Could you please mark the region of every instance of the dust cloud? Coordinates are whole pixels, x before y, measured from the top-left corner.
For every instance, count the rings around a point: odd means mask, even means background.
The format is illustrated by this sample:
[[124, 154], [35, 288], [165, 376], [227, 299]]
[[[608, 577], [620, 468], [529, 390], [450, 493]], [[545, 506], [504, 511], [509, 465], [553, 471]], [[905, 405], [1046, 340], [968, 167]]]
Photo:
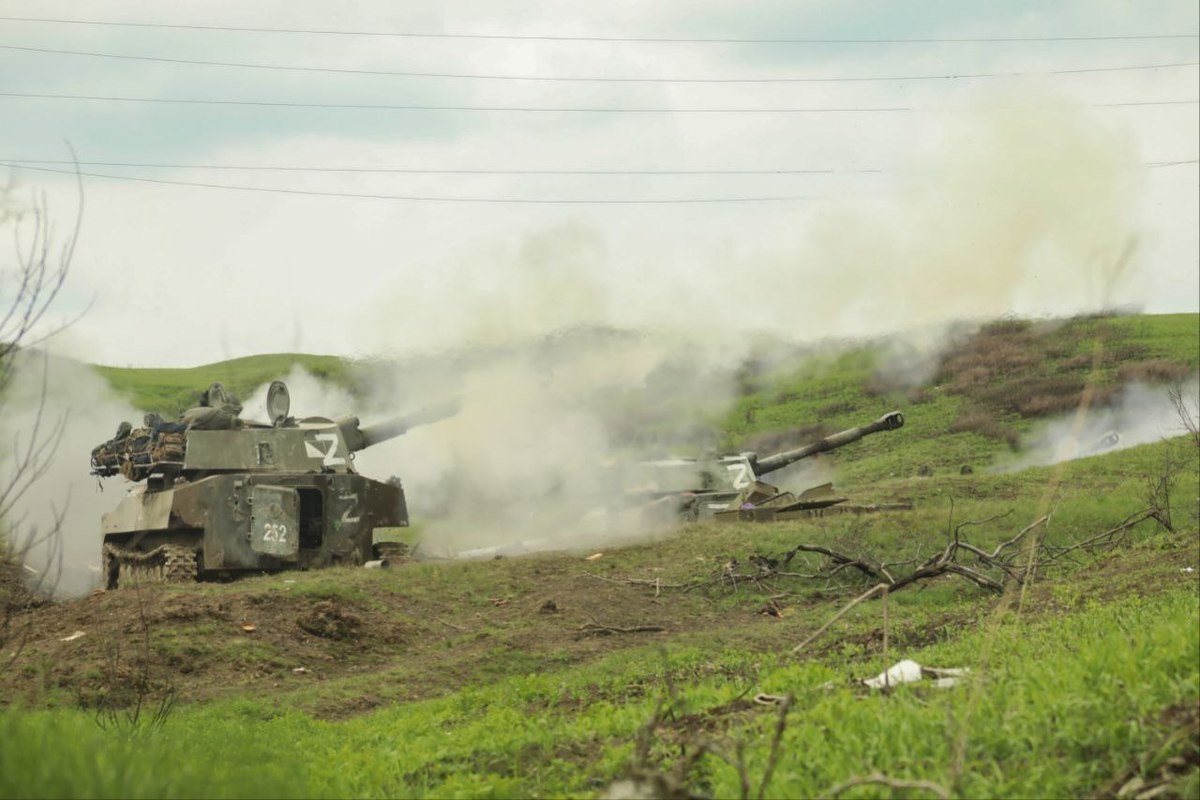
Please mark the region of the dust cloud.
[[[1159, 441], [1188, 433], [1186, 428], [1169, 396], [1167, 387], [1134, 383], [1126, 386], [1113, 406], [1090, 411], [1084, 416], [1072, 414], [1051, 420], [1022, 442], [1019, 448], [1022, 454], [1016, 460], [997, 466], [997, 471], [1012, 472], [1034, 466], [1044, 466]], [[1187, 410], [1200, 408], [1200, 375], [1194, 375], [1181, 384], [1181, 397]]]
[[[115, 507], [125, 488], [111, 481], [103, 486], [88, 472], [91, 449], [113, 436], [122, 419], [139, 425], [142, 415], [115, 395], [105, 380], [86, 365], [72, 360], [25, 350], [14, 362], [12, 380], [3, 398], [4, 416], [0, 428], [9, 446], [0, 458], [0, 487], [25, 486], [7, 499], [13, 504], [4, 516], [15, 551], [21, 553], [32, 583], [66, 597], [81, 595], [100, 585], [101, 515]], [[37, 455], [32, 463], [23, 460], [31, 445]]]
[[1041, 92], [991, 95], [968, 114], [950, 116], [933, 150], [914, 162], [914, 170], [895, 187], [891, 211], [868, 218], [854, 208], [827, 210], [812, 228], [808, 259], [822, 267], [813, 278], [812, 291], [824, 301], [815, 318], [833, 330], [871, 335], [893, 333], [882, 373], [903, 388], [926, 382], [952, 335], [962, 335], [969, 324], [1009, 315], [1058, 316], [1136, 306], [1145, 299], [1138, 294], [1136, 205], [1143, 191], [1144, 171], [1131, 137], [1089, 113]]
[[[1137, 302], [1135, 210], [1142, 180], [1132, 139], [1087, 111], [1038, 91], [983, 96], [969, 111], [946, 112], [930, 133], [930, 148], [900, 170], [889, 192], [827, 204], [801, 213], [772, 240], [741, 248], [714, 248], [707, 258], [682, 264], [670, 254], [611, 238], [575, 221], [532, 233], [518, 246], [473, 253], [421, 276], [429, 302], [413, 302], [412, 288], [372, 309], [369, 324], [382, 350], [402, 356], [417, 343], [436, 342], [447, 359], [438, 381], [403, 366], [381, 377], [371, 396], [377, 408], [434, 401], [451, 392], [462, 397], [462, 414], [361, 455], [360, 463], [402, 475], [416, 511], [427, 503], [446, 520], [436, 535], [473, 545], [532, 538], [540, 542], [579, 541], [580, 522], [622, 505], [621, 471], [608, 468], [632, 457], [665, 457], [683, 439], [691, 451], [716, 442], [659, 436], [672, 412], [715, 420], [737, 395], [736, 370], [749, 359], [795, 358], [796, 347], [873, 337], [885, 346], [880, 378], [897, 387], [917, 386], [929, 378], [945, 346], [983, 321], [1014, 313], [1064, 315]], [[608, 330], [618, 324], [623, 334], [583, 336], [571, 332]]]
[[413, 516], [426, 519], [426, 538], [451, 551], [522, 542], [530, 549], [593, 547], [619, 536], [639, 536], [652, 527], [627, 494], [624, 466], [651, 448], [697, 447], [700, 432], [679, 428], [676, 420], [688, 414], [717, 414], [728, 405], [729, 377], [709, 369], [695, 354], [679, 352], [673, 343], [598, 331], [577, 331], [573, 335], [546, 338], [522, 348], [476, 349], [444, 359], [457, 365], [450, 371], [410, 363], [406, 370], [381, 372], [363, 421], [368, 424], [392, 413], [406, 414], [453, 397], [460, 401], [460, 413], [359, 453], [356, 463], [362, 472], [380, 478], [394, 472], [402, 478]]
[[[876, 338], [893, 346], [882, 373], [899, 386], [917, 385], [927, 378], [954, 324], [1011, 315], [1064, 315], [1137, 302], [1136, 204], [1140, 189], [1139, 155], [1125, 132], [1060, 99], [1031, 91], [981, 97], [972, 110], [930, 115], [927, 151], [898, 166], [891, 186], [870, 197], [826, 201], [798, 211], [764, 210], [764, 223], [743, 242], [671, 248], [672, 234], [697, 236], [695, 218], [681, 217], [655, 241], [572, 219], [498, 243], [482, 243], [436, 264], [408, 265], [402, 288], [378, 287], [362, 311], [364, 351], [378, 354], [378, 361], [362, 363], [364, 392], [355, 397], [300, 372], [290, 376], [294, 414], [357, 415], [367, 424], [457, 397], [461, 413], [360, 453], [355, 463], [367, 476], [401, 476], [415, 517], [429, 519], [424, 535], [459, 550], [523, 541], [546, 547], [591, 547], [648, 531], [624, 493], [621, 465], [632, 459], [696, 453], [715, 446], [711, 430], [739, 392], [738, 368], [749, 359], [766, 360], [814, 343]], [[70, 541], [80, 540], [87, 560], [95, 559], [98, 512], [116, 504], [112, 495], [97, 496], [84, 467], [86, 451], [134, 413], [108, 396], [97, 378], [66, 367], [55, 370], [54, 402], [72, 411], [53, 477], [40, 483], [38, 500], [59, 498], [72, 486]], [[258, 393], [246, 401], [246, 417], [264, 417]], [[692, 430], [679, 426], [683, 419], [700, 420]], [[890, 409], [862, 409], [868, 419]]]

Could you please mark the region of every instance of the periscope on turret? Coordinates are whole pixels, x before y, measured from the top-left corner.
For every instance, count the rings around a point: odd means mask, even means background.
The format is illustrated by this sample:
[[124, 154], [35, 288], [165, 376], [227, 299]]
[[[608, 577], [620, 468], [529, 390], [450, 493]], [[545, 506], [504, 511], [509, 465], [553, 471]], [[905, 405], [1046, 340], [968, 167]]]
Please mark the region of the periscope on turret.
[[102, 521], [104, 573], [110, 589], [133, 582], [225, 577], [239, 573], [364, 563], [380, 556], [375, 530], [408, 526], [406, 498], [399, 480], [377, 481], [358, 474], [352, 464], [356, 452], [457, 413], [457, 404], [442, 404], [364, 428], [355, 416], [292, 418], [287, 387], [276, 380], [266, 394], [269, 423], [243, 420], [241, 403], [218, 382], [207, 388], [198, 405], [183, 412], [175, 423], [148, 414], [141, 429], [123, 422], [114, 438], [96, 447], [91, 454], [92, 473], [102, 477], [120, 474], [136, 485]]

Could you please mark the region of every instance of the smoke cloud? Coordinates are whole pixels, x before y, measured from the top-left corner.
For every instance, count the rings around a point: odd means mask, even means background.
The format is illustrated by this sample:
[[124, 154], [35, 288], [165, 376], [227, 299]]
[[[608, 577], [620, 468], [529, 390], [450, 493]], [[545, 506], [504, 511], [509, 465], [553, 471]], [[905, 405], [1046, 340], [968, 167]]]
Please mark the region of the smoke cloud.
[[[735, 370], [750, 357], [767, 362], [782, 352], [794, 359], [796, 344], [864, 337], [888, 337], [881, 377], [897, 386], [916, 386], [929, 378], [946, 343], [978, 322], [1017, 312], [1061, 315], [1137, 301], [1135, 209], [1141, 182], [1133, 141], [1120, 130], [1044, 91], [982, 96], [971, 111], [946, 112], [930, 131], [930, 144], [885, 192], [810, 209], [780, 224], [775, 239], [715, 248], [706, 260], [681, 262], [677, 254], [645, 241], [606, 239], [595, 229], [575, 221], [532, 233], [516, 246], [483, 247], [428, 270], [419, 284], [380, 301], [368, 320], [379, 350], [395, 356], [437, 350], [442, 359], [401, 359], [399, 368], [378, 374], [368, 401], [377, 413], [417, 407], [452, 394], [462, 397], [461, 414], [359, 455], [359, 466], [403, 476], [414, 512], [435, 511], [443, 520], [430, 535], [470, 547], [528, 538], [557, 545], [630, 527], [629, 517], [613, 514], [622, 504], [624, 478], [612, 464], [715, 444], [677, 430], [679, 418], [716, 419], [735, 397]], [[834, 477], [830, 470], [805, 465], [782, 477], [797, 489]]]
[[[1003, 472], [1017, 471], [1032, 466], [1043, 466], [1155, 442], [1181, 435], [1187, 432], [1177, 410], [1170, 400], [1167, 388], [1134, 383], [1125, 387], [1114, 407], [1095, 410], [1082, 417], [1072, 414], [1052, 420], [1021, 444], [1022, 455], [1014, 462], [1001, 465], [997, 469]], [[1200, 375], [1194, 375], [1181, 385], [1182, 399], [1187, 409], [1200, 408]]]
[[380, 478], [392, 473], [402, 477], [413, 515], [427, 520], [427, 539], [454, 551], [518, 541], [539, 543], [529, 549], [592, 546], [615, 536], [644, 534], [649, 521], [630, 508], [638, 503], [628, 498], [624, 465], [653, 447], [689, 447], [697, 432], [678, 427], [679, 417], [719, 413], [728, 404], [729, 376], [708, 368], [693, 354], [682, 353], [674, 343], [601, 331], [576, 331], [573, 335], [547, 338], [519, 348], [474, 349], [445, 359], [457, 365], [452, 371], [409, 363], [405, 370], [384, 372], [367, 403], [375, 409], [364, 422], [375, 421], [387, 413], [407, 413], [454, 395], [462, 403], [459, 414], [361, 452], [356, 462], [360, 470]]
[[[101, 516], [114, 507], [121, 495], [89, 474], [89, 459], [92, 448], [113, 436], [120, 420], [140, 424], [142, 414], [115, 395], [105, 380], [85, 364], [25, 350], [14, 361], [13, 378], [3, 398], [4, 416], [0, 426], [9, 446], [0, 458], [0, 487], [23, 486], [4, 519], [12, 543], [40, 588], [53, 590], [59, 596], [78, 596], [100, 585]], [[31, 463], [23, 457], [31, 448], [36, 457]]]
[[[983, 97], [973, 111], [929, 115], [928, 149], [876, 194], [793, 211], [763, 210], [762, 241], [715, 242], [706, 255], [637, 233], [615, 236], [576, 220], [450, 253], [442, 262], [406, 267], [403, 282], [377, 287], [361, 314], [362, 349], [382, 359], [362, 367], [370, 377], [365, 397], [350, 395], [298, 371], [289, 377], [294, 416], [356, 414], [367, 424], [459, 396], [461, 413], [358, 454], [359, 471], [380, 479], [401, 476], [415, 517], [435, 517], [425, 535], [459, 549], [523, 540], [547, 547], [586, 546], [644, 530], [624, 497], [620, 464], [636, 457], [661, 457], [714, 445], [703, 426], [684, 428], [680, 420], [715, 420], [736, 396], [736, 368], [776, 345], [889, 335], [898, 349], [885, 371], [900, 384], [914, 385], [927, 378], [952, 322], [1010, 315], [1060, 315], [1138, 301], [1134, 209], [1140, 190], [1139, 155], [1124, 132], [1050, 95], [1028, 92]], [[54, 500], [71, 487], [69, 540], [85, 562], [97, 556], [99, 512], [116, 504], [112, 495], [99, 496], [87, 475], [85, 453], [135, 412], [111, 396], [90, 371], [54, 362], [51, 397], [70, 416], [54, 473], [28, 500]], [[266, 417], [257, 392], [246, 401], [246, 417]], [[9, 430], [25, 431], [30, 419], [10, 419]]]

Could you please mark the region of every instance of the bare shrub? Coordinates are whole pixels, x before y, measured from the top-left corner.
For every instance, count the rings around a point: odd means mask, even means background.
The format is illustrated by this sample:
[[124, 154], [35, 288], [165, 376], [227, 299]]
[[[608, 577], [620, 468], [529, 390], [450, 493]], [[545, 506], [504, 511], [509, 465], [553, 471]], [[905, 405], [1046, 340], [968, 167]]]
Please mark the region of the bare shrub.
[[1072, 371], [1088, 371], [1092, 369], [1094, 362], [1093, 356], [1086, 354], [1078, 354], [1062, 360], [1057, 366], [1059, 370]]
[[1177, 383], [1187, 377], [1192, 370], [1188, 365], [1166, 359], [1155, 359], [1122, 364], [1118, 369], [1117, 376], [1122, 383], [1131, 382], [1156, 383]]
[[944, 356], [935, 378], [947, 393], [968, 398], [975, 406], [1018, 414], [1026, 418], [1066, 413], [1079, 407], [1088, 391], [1091, 405], [1111, 403], [1120, 386], [1132, 382], [1162, 383], [1180, 380], [1190, 372], [1187, 365], [1164, 359], [1145, 360], [1148, 350], [1145, 345], [1116, 340], [1119, 332], [1104, 325], [1105, 316], [1089, 315], [1076, 317], [1061, 325], [1041, 327], [1019, 320], [1002, 320], [985, 326]]
[[[44, 372], [40, 400], [30, 429], [6, 434], [9, 451], [5, 472], [0, 475], [0, 674], [18, 657], [25, 638], [17, 621], [17, 615], [40, 596], [52, 590], [61, 569], [61, 527], [64, 507], [55, 508], [50, 525], [39, 529], [13, 513], [16, 504], [47, 471], [63, 430], [64, 420], [49, 420], [45, 414], [46, 388]], [[11, 228], [13, 259], [0, 265], [0, 419], [7, 419], [5, 403], [18, 358], [24, 350], [45, 340], [63, 326], [46, 328], [42, 323], [66, 282], [82, 219], [83, 205], [81, 184], [77, 212], [69, 235], [57, 244], [44, 195], [35, 194], [30, 204], [19, 203], [10, 184], [0, 188], [0, 230]], [[24, 560], [35, 549], [41, 550], [49, 567], [29, 576]]]
[[996, 418], [994, 414], [982, 411], [971, 411], [960, 415], [948, 426], [951, 433], [972, 432], [994, 440], [1006, 442], [1010, 447], [1016, 447], [1020, 439], [1019, 433]]
[[843, 414], [849, 414], [857, 411], [857, 406], [849, 402], [843, 401], [829, 404], [821, 407], [816, 410], [816, 416], [820, 419]]
[[121, 635], [117, 631], [105, 638], [105, 659], [98, 685], [78, 698], [81, 706], [95, 708], [95, 721], [101, 728], [128, 738], [155, 731], [163, 726], [174, 711], [178, 698], [177, 688], [169, 670], [162, 668], [152, 648], [152, 632], [141, 588], [135, 585], [134, 591], [138, 610], [136, 647], [131, 655], [124, 649]]
[[1168, 392], [1169, 400], [1179, 419], [1182, 429], [1187, 432], [1189, 440], [1200, 450], [1200, 405], [1194, 402], [1189, 402], [1185, 396], [1181, 383], [1177, 383]]
[[916, 404], [921, 404], [929, 402], [933, 399], [932, 393], [925, 387], [916, 387], [905, 393], [905, 398], [909, 403]]

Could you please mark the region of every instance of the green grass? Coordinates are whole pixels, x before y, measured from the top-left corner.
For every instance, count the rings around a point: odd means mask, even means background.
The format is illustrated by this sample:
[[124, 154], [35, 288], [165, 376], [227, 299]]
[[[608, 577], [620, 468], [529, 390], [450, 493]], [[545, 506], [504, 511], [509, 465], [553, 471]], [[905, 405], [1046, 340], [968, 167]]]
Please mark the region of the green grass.
[[[96, 730], [80, 712], [7, 714], [0, 756], [0, 794], [8, 796], [248, 796], [267, 795], [465, 797], [579, 795], [592, 793], [622, 773], [658, 698], [666, 697], [674, 719], [704, 720], [706, 733], [693, 735], [669, 722], [659, 728], [650, 753], [653, 763], [667, 768], [679, 758], [679, 748], [710, 740], [744, 745], [747, 771], [757, 780], [764, 770], [775, 719], [772, 710], [736, 703], [749, 690], [796, 696], [769, 796], [817, 796], [848, 777], [882, 771], [894, 778], [932, 780], [968, 797], [1079, 796], [1141, 765], [1146, 771], [1187, 744], [1167, 742], [1168, 753], [1155, 753], [1172, 732], [1161, 717], [1169, 709], [1196, 706], [1200, 623], [1195, 592], [1179, 589], [1150, 598], [1128, 597], [1109, 603], [1088, 602], [1076, 613], [1030, 622], [1002, 612], [977, 631], [906, 654], [927, 665], [972, 667], [972, 681], [951, 691], [905, 687], [887, 696], [853, 688], [849, 680], [873, 675], [883, 664], [877, 657], [847, 668], [840, 653], [797, 660], [784, 652], [793, 638], [782, 631], [779, 653], [754, 655], [710, 641], [706, 647], [623, 651], [581, 670], [561, 670], [528, 660], [526, 674], [461, 689], [443, 698], [398, 705], [342, 722], [324, 722], [271, 700], [239, 699], [180, 710], [162, 730], [131, 741]], [[693, 788], [722, 797], [738, 795], [738, 773], [724, 762], [708, 756], [691, 776]], [[962, 750], [962, 770], [955, 770], [957, 748]]]
[[[748, 702], [757, 692], [795, 696], [767, 797], [824, 796], [839, 782], [877, 772], [895, 779], [933, 781], [958, 797], [1111, 796], [1131, 777], [1169, 781], [1169, 796], [1196, 797], [1200, 788], [1195, 762], [1200, 696], [1200, 594], [1193, 569], [1200, 567], [1200, 459], [1187, 437], [1004, 474], [983, 469], [1008, 453], [1007, 442], [977, 430], [951, 430], [979, 398], [949, 390], [952, 376], [914, 392], [878, 388], [879, 350], [859, 348], [745, 377], [742, 395], [721, 425], [730, 447], [800, 428], [840, 430], [900, 406], [908, 424], [823, 457], [855, 501], [913, 500], [912, 511], [863, 516], [837, 515], [766, 525], [689, 524], [658, 541], [607, 550], [598, 561], [564, 553], [495, 561], [414, 563], [386, 571], [343, 568], [165, 590], [157, 601], [171, 613], [153, 622], [149, 649], [158, 666], [184, 682], [222, 664], [228, 685], [210, 686], [180, 706], [162, 727], [99, 728], [74, 691], [53, 646], [33, 645], [7, 677], [12, 685], [45, 687], [0, 713], [0, 796], [339, 796], [462, 797], [593, 796], [634, 765], [635, 744], [661, 702], [660, 720], [649, 730], [646, 769], [671, 772], [702, 744], [732, 757], [740, 749], [753, 792], [764, 775], [777, 722], [775, 709]], [[997, 595], [950, 576], [890, 596], [885, 654], [882, 602], [865, 602], [852, 609], [799, 655], [789, 653], [871, 583], [849, 569], [834, 580], [780, 579], [769, 585], [714, 583], [686, 591], [620, 583], [626, 579], [681, 584], [712, 580], [732, 558], [780, 554], [801, 541], [866, 553], [887, 561], [918, 563], [947, 545], [957, 524], [970, 542], [989, 549], [1046, 513], [1045, 544], [1063, 547], [1111, 528], [1140, 508], [1168, 462], [1176, 464], [1169, 496], [1175, 533], [1144, 522], [1107, 550], [1085, 551], [1040, 573], [1026, 592]], [[214, 379], [239, 392], [288, 372], [294, 362], [352, 384], [352, 366], [331, 358], [277, 355], [185, 370], [101, 370], [141, 406], [171, 412]], [[1084, 319], [1048, 328], [1043, 346], [1066, 361], [1089, 352], [1096, 338], [1136, 359], [1198, 365], [1197, 315]], [[884, 696], [854, 684], [901, 658], [973, 670], [970, 682], [946, 691], [907, 686]], [[309, 641], [297, 651], [292, 623], [319, 604], [331, 604], [383, 633], [354, 641]], [[738, 797], [741, 779], [735, 766], [712, 754], [699, 757], [683, 777], [688, 790], [717, 797]], [[663, 634], [580, 640], [581, 621], [668, 620]], [[281, 607], [284, 611], [249, 638], [239, 624]], [[1008, 429], [1026, 432], [1037, 420], [992, 409]], [[926, 796], [863, 786], [846, 797]], [[1121, 363], [1104, 364], [1096, 385], [1118, 380]], [[548, 596], [562, 607], [556, 616], [536, 612]], [[433, 526], [402, 531], [405, 536], [433, 536]], [[779, 619], [759, 613], [771, 601], [781, 609]], [[932, 477], [913, 476], [920, 464], [931, 465]], [[1030, 330], [1009, 320], [998, 331]], [[177, 613], [193, 602], [205, 613]], [[100, 668], [84, 680], [103, 684]]]
[[200, 393], [214, 382], [221, 382], [238, 397], [243, 399], [257, 387], [272, 380], [285, 378], [294, 367], [299, 366], [319, 378], [353, 390], [353, 363], [339, 357], [301, 354], [272, 354], [251, 356], [218, 363], [188, 368], [159, 368], [149, 369], [100, 366], [94, 368], [137, 409], [156, 412], [172, 418], [181, 411], [196, 404]]

